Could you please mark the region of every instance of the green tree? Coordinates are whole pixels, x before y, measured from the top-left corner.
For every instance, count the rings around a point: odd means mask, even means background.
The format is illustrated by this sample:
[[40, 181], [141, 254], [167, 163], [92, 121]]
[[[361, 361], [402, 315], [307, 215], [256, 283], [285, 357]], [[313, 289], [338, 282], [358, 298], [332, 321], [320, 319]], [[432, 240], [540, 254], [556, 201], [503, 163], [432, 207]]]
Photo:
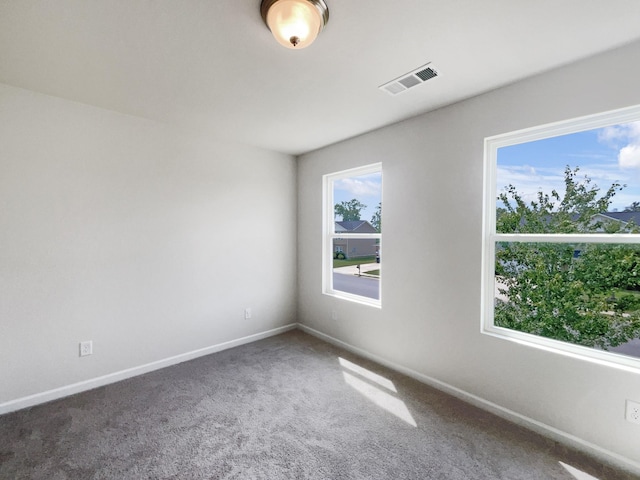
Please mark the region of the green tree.
[[343, 201], [335, 205], [334, 211], [336, 216], [340, 216], [343, 221], [352, 221], [361, 219], [361, 211], [367, 207], [355, 198], [349, 201]]
[[381, 201], [377, 206], [376, 210], [371, 219], [371, 225], [378, 231], [376, 232], [381, 232]]
[[[630, 312], [621, 308], [621, 302], [628, 308], [634, 307], [626, 295], [623, 303], [614, 293], [616, 289], [638, 288], [640, 253], [635, 245], [502, 242], [496, 246], [496, 275], [502, 299], [495, 302], [495, 325], [581, 345], [606, 349], [640, 336], [640, 312], [635, 308]], [[497, 198], [502, 204], [497, 213], [497, 233], [567, 233], [624, 232], [634, 228], [618, 222], [605, 223], [593, 217], [598, 213], [606, 212], [614, 195], [624, 187], [615, 182], [604, 194], [586, 177], [578, 179], [578, 168], [565, 168], [565, 192], [562, 196], [555, 190], [548, 194], [539, 191], [535, 200], [526, 202], [512, 184]]]
[[636, 201], [633, 201], [631, 205], [627, 206], [624, 210], [624, 212], [640, 212], [640, 202]]

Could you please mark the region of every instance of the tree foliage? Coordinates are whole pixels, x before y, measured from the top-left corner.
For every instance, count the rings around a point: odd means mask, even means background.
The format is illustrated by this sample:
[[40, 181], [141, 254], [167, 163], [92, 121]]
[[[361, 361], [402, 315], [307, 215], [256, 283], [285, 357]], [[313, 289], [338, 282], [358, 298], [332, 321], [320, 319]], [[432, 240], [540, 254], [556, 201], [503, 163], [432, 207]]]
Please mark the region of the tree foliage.
[[636, 201], [635, 200], [632, 204], [626, 207], [625, 206], [624, 212], [640, 212], [640, 202]]
[[381, 232], [381, 201], [377, 206], [376, 210], [371, 219], [371, 225], [378, 231], [376, 232]]
[[361, 211], [367, 207], [355, 198], [349, 201], [343, 201], [335, 205], [334, 211], [336, 216], [340, 216], [343, 221], [353, 221], [361, 219]]
[[[640, 249], [637, 245], [603, 244], [500, 242], [496, 247], [496, 273], [500, 295], [495, 307], [495, 325], [576, 344], [604, 349], [622, 344], [640, 335], [640, 297], [626, 291], [640, 288]], [[549, 194], [539, 191], [535, 200], [527, 203], [512, 184], [497, 197], [501, 204], [497, 211], [496, 232], [501, 233], [535, 233], [558, 234], [609, 232], [616, 233], [635, 231], [635, 226], [599, 220], [597, 214], [606, 212], [614, 195], [624, 187], [615, 182], [604, 193], [586, 177], [578, 179], [578, 170], [567, 167], [564, 173], [565, 192], [562, 196], [555, 189]]]
[[503, 204], [498, 209], [496, 232], [501, 233], [575, 233], [596, 232], [611, 228], [613, 234], [620, 226], [619, 221], [606, 225], [603, 221], [593, 220], [596, 214], [606, 212], [615, 194], [624, 187], [618, 183], [613, 183], [604, 194], [599, 196], [600, 190], [597, 186], [591, 184], [591, 179], [585, 176], [580, 180], [578, 176], [579, 168], [573, 169], [567, 166], [564, 173], [565, 191], [563, 197], [555, 189], [549, 194], [539, 191], [536, 200], [527, 203], [512, 184], [506, 187], [506, 191], [499, 195], [498, 200]]

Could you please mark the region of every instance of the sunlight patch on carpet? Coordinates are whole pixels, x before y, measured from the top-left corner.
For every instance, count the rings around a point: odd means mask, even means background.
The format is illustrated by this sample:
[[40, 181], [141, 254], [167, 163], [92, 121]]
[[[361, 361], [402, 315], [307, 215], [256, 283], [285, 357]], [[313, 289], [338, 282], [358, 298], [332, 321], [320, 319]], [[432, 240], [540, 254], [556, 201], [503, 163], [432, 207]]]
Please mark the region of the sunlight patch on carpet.
[[342, 371], [346, 383], [364, 396], [376, 405], [389, 412], [413, 427], [417, 427], [416, 423], [403, 401], [393, 396], [380, 388], [365, 381], [347, 372]]
[[339, 362], [342, 367], [356, 373], [362, 377], [366, 379], [376, 383], [381, 386], [395, 393], [397, 392], [393, 382], [371, 371], [357, 365], [339, 356]]
[[598, 478], [588, 474], [569, 465], [562, 462], [559, 462], [562, 467], [568, 472], [576, 478], [576, 480], [600, 480]]

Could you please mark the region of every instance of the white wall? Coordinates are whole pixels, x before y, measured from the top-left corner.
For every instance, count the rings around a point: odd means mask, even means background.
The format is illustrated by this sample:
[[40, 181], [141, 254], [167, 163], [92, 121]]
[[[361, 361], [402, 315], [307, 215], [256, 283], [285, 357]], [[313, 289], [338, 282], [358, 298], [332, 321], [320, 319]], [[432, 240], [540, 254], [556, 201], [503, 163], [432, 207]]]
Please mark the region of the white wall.
[[[589, 448], [601, 449], [640, 471], [640, 426], [624, 421], [624, 399], [640, 400], [640, 371], [627, 371], [480, 334], [481, 264], [483, 184], [483, 140], [487, 136], [640, 103], [640, 43], [635, 44], [489, 93], [425, 115], [307, 154], [299, 159], [298, 172], [299, 210], [299, 319], [305, 325], [373, 355], [450, 386], [575, 437]], [[347, 302], [321, 294], [321, 240], [322, 174], [376, 162], [383, 162], [382, 310]], [[331, 320], [331, 309], [338, 310], [339, 321]], [[448, 81], [444, 74], [438, 81]]]
[[[22, 398], [283, 326], [295, 321], [296, 267], [296, 166], [294, 157], [187, 135], [160, 124], [0, 84], [0, 408]], [[94, 341], [94, 356], [78, 358], [78, 341]], [[243, 311], [250, 305], [254, 318], [245, 321]]]

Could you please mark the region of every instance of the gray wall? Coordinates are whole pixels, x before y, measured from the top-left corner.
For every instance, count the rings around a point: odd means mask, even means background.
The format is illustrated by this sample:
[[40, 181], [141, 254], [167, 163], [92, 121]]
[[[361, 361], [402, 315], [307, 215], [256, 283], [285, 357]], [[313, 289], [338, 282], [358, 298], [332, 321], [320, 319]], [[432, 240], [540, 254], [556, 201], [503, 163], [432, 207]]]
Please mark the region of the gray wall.
[[[13, 401], [262, 332], [295, 322], [296, 162], [289, 156], [203, 138], [193, 138], [160, 124], [6, 86], [0, 86], [0, 410]], [[94, 356], [78, 358], [78, 341], [94, 341]], [[244, 307], [253, 307], [253, 319], [244, 320]]]
[[[503, 409], [528, 422], [582, 443], [586, 448], [624, 459], [640, 471], [639, 427], [624, 420], [625, 399], [640, 400], [640, 371], [613, 367], [481, 334], [481, 262], [483, 185], [483, 139], [488, 136], [640, 103], [640, 44], [636, 44], [556, 70], [425, 115], [301, 156], [298, 169], [299, 320], [305, 325], [377, 357], [452, 388], [492, 408]], [[322, 174], [382, 161], [384, 176], [382, 310], [341, 300], [321, 294], [322, 198]], [[338, 321], [332, 320], [332, 309], [338, 312]], [[438, 81], [448, 81], [444, 74]]]
[[[292, 157], [206, 138], [196, 138], [156, 123], [26, 91], [0, 84], [0, 408], [20, 399], [276, 328], [295, 321], [296, 288], [300, 322], [342, 341], [568, 435], [639, 465], [638, 426], [623, 420], [624, 399], [640, 400], [640, 376], [637, 370], [625, 370], [495, 338], [480, 334], [482, 151], [484, 136], [639, 103], [640, 44], [636, 44], [304, 156], [299, 160], [296, 197], [296, 166]], [[321, 295], [322, 174], [376, 162], [384, 162], [384, 265], [382, 310]], [[94, 356], [78, 358], [78, 341], [94, 340]], [[254, 318], [245, 321], [242, 309], [251, 305]], [[296, 233], [299, 258], [296, 283]], [[338, 311], [338, 321], [331, 320], [331, 310]]]

